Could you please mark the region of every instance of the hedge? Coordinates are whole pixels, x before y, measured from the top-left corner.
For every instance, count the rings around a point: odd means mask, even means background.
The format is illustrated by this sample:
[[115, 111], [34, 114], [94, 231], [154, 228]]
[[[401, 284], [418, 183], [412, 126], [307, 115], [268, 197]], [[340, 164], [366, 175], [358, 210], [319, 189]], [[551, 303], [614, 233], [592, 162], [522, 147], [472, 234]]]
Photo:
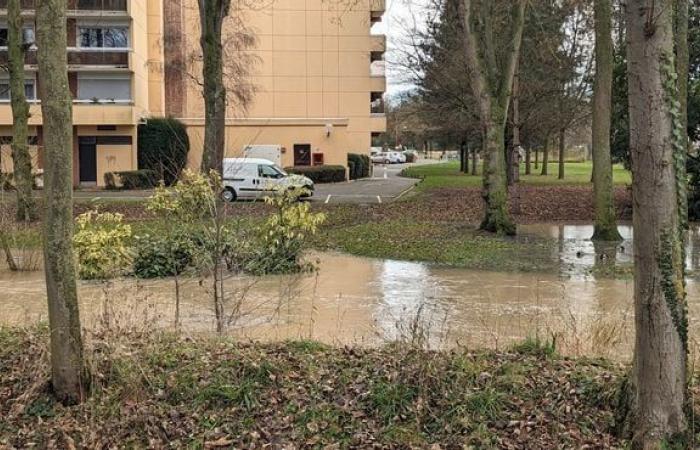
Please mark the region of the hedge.
[[150, 189], [156, 186], [158, 182], [158, 174], [152, 170], [135, 170], [133, 171], [111, 172], [105, 173], [104, 178], [105, 184], [107, 189], [118, 189], [120, 188], [125, 190], [144, 189]]
[[171, 185], [176, 182], [181, 172], [185, 168], [190, 145], [185, 125], [176, 118], [149, 118], [145, 124], [139, 125], [138, 130], [138, 168], [142, 170], [151, 170], [157, 174], [157, 178], [164, 181], [166, 185]]
[[284, 168], [288, 173], [302, 175], [307, 177], [315, 183], [327, 183], [342, 182], [346, 180], [346, 170], [344, 166], [336, 165], [322, 165], [320, 166], [299, 166]]
[[357, 154], [350, 153], [348, 156], [348, 162], [350, 178], [352, 180], [369, 177], [370, 175], [371, 162], [368, 155], [361, 154]]

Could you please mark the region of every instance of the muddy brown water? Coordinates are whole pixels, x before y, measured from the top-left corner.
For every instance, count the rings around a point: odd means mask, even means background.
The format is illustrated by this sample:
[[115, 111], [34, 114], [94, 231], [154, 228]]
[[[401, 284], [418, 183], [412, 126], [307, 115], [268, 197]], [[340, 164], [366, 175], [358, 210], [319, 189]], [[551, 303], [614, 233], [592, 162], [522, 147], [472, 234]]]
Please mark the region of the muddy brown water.
[[[285, 276], [229, 278], [225, 283], [228, 332], [244, 339], [271, 340], [309, 338], [336, 345], [373, 345], [398, 339], [416, 341], [434, 348], [448, 348], [452, 346], [503, 348], [532, 336], [555, 341], [559, 350], [571, 355], [593, 355], [625, 359], [631, 354], [633, 333], [632, 280], [601, 278], [593, 275], [591, 268], [600, 263], [604, 251], [606, 263], [630, 264], [632, 260], [632, 232], [629, 226], [619, 227], [626, 241], [612, 249], [596, 249], [589, 239], [593, 227], [586, 225], [534, 225], [520, 228], [521, 235], [547, 236], [557, 242], [555, 257], [561, 262], [559, 273], [514, 273], [479, 271], [433, 266], [420, 263], [370, 259], [331, 253], [309, 255], [318, 262], [318, 272], [311, 274]], [[175, 280], [144, 280], [126, 279], [104, 284], [89, 282], [80, 283], [81, 313], [85, 326], [156, 327], [173, 327], [175, 304]], [[2, 269], [0, 273], [0, 325], [28, 325], [47, 319], [43, 272], [12, 273]], [[180, 281], [181, 322], [184, 332], [210, 333], [215, 329], [209, 281], [189, 278]], [[688, 281], [688, 296], [692, 336], [700, 336], [700, 283], [692, 277]], [[688, 268], [695, 272], [700, 266], [700, 228], [691, 230], [688, 246]]]

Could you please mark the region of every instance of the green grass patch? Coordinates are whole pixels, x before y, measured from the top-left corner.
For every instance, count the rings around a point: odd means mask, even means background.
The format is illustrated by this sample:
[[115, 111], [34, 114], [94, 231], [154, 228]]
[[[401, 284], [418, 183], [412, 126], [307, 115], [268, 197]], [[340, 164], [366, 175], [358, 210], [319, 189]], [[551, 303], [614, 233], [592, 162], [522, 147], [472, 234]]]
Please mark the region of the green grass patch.
[[315, 240], [315, 245], [319, 248], [346, 252], [360, 256], [432, 263], [472, 269], [507, 271], [550, 271], [558, 268], [558, 263], [552, 255], [555, 245], [553, 241], [545, 239], [500, 237], [483, 233], [471, 227], [463, 227], [447, 224], [437, 224], [414, 222], [406, 219], [382, 222], [374, 222], [346, 227], [323, 228]]
[[[409, 177], [422, 178], [423, 182], [417, 188], [423, 191], [439, 188], [450, 188], [481, 187], [483, 182], [481, 175], [476, 176], [465, 174], [459, 171], [459, 162], [444, 163], [413, 166], [403, 171], [403, 175]], [[521, 184], [526, 185], [540, 186], [555, 185], [583, 185], [591, 183], [592, 167], [592, 162], [570, 162], [565, 164], [565, 177], [562, 181], [558, 179], [558, 163], [549, 163], [548, 168], [549, 175], [545, 176], [539, 175], [539, 171], [535, 171], [530, 175], [525, 175], [523, 166], [521, 166]], [[631, 173], [618, 164], [613, 167], [613, 180], [615, 185], [631, 185]]]

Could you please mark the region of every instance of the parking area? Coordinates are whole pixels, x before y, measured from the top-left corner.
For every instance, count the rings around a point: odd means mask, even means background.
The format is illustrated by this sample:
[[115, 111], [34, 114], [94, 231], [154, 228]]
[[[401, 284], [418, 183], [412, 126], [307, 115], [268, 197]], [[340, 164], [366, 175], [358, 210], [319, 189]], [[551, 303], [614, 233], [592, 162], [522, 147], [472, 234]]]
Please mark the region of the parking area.
[[[376, 164], [371, 178], [347, 182], [331, 184], [317, 184], [312, 201], [327, 204], [347, 203], [366, 204], [378, 204], [389, 203], [398, 199], [410, 191], [420, 180], [400, 177], [400, 172], [411, 164], [392, 164], [388, 165]], [[121, 201], [141, 201], [153, 194], [151, 190], [133, 191], [76, 190], [73, 195], [77, 201], [89, 201], [97, 199]], [[422, 161], [418, 164], [432, 163], [434, 161]]]
[[388, 203], [396, 200], [408, 192], [417, 184], [419, 180], [400, 177], [400, 173], [408, 164], [395, 164], [393, 165], [375, 165], [373, 177], [349, 182], [323, 185], [317, 185], [313, 201], [327, 204], [338, 203], [348, 203], [367, 204]]

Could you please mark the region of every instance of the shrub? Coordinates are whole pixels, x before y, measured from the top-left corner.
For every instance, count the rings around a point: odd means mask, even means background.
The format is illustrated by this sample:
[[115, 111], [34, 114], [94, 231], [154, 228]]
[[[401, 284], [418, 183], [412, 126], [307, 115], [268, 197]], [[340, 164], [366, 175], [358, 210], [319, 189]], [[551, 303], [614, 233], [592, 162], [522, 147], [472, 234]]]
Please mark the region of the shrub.
[[167, 235], [162, 234], [138, 236], [136, 240], [136, 253], [134, 258], [133, 271], [137, 277], [147, 279], [168, 277], [182, 274], [192, 263], [197, 249], [198, 241], [191, 234], [180, 230], [180, 232]]
[[368, 155], [361, 154], [357, 154], [350, 153], [348, 156], [348, 165], [350, 168], [350, 180], [365, 178], [369, 177], [370, 173], [371, 162]]
[[105, 173], [104, 178], [106, 188], [112, 190], [121, 188], [125, 190], [144, 189], [150, 189], [156, 186], [157, 182], [157, 173], [151, 170], [136, 170], [132, 171], [112, 172]]
[[78, 262], [78, 271], [81, 279], [109, 279], [127, 274], [132, 260], [132, 255], [127, 243], [131, 236], [131, 227], [123, 222], [123, 216], [119, 214], [91, 211], [76, 217], [77, 229], [73, 239]]
[[338, 165], [324, 165], [320, 166], [301, 166], [289, 167], [284, 170], [292, 174], [304, 175], [310, 179], [315, 183], [327, 183], [342, 182], [346, 180], [346, 171], [345, 167]]
[[406, 158], [406, 162], [408, 163], [412, 163], [416, 162], [417, 157], [416, 153], [412, 152], [404, 152], [404, 154]]
[[293, 272], [305, 269], [300, 262], [301, 254], [309, 236], [313, 236], [319, 227], [325, 220], [325, 215], [321, 213], [311, 213], [309, 204], [297, 202], [303, 189], [281, 190], [278, 195], [267, 197], [264, 201], [275, 208], [276, 213], [270, 216], [260, 230], [260, 241], [262, 245], [254, 259], [247, 266], [248, 271], [257, 274], [274, 274]]
[[163, 180], [166, 185], [170, 186], [175, 182], [186, 165], [190, 145], [188, 136], [184, 124], [177, 119], [168, 117], [169, 118], [149, 118], [146, 124], [138, 125], [138, 169], [150, 170], [156, 173], [159, 180]]

